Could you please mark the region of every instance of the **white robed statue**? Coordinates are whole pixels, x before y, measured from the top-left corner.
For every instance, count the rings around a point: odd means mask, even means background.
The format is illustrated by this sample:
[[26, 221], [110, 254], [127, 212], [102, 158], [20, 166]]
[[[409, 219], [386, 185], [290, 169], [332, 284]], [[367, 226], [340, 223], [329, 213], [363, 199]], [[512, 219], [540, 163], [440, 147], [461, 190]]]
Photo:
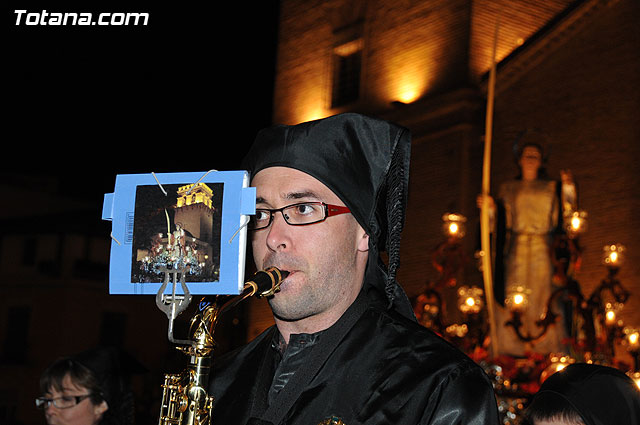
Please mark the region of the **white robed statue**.
[[[565, 312], [561, 305], [552, 305], [553, 312], [559, 316], [555, 324], [549, 327], [544, 335], [536, 341], [526, 342], [519, 339], [513, 328], [504, 324], [511, 319], [510, 308], [514, 308], [512, 296], [519, 294], [524, 296], [525, 304], [520, 307], [522, 324], [521, 331], [522, 335], [539, 335], [542, 329], [535, 324], [546, 313], [547, 303], [553, 291], [558, 288], [553, 278], [554, 270], [551, 255], [554, 234], [561, 225], [563, 214], [576, 207], [576, 189], [570, 172], [562, 170], [560, 186], [556, 180], [548, 180], [544, 174], [542, 144], [531, 139], [522, 142], [518, 151], [518, 163], [521, 173], [519, 177], [501, 184], [496, 199], [489, 197], [491, 224], [493, 231], [502, 232], [504, 244], [496, 245], [496, 275], [503, 273], [503, 277], [494, 279], [496, 298], [505, 297], [506, 305], [496, 303], [495, 310], [498, 354], [521, 356], [528, 352], [546, 353], [566, 351], [562, 340], [569, 336], [565, 324]], [[478, 205], [482, 204], [482, 195], [479, 196]], [[505, 260], [500, 264], [501, 257]]]

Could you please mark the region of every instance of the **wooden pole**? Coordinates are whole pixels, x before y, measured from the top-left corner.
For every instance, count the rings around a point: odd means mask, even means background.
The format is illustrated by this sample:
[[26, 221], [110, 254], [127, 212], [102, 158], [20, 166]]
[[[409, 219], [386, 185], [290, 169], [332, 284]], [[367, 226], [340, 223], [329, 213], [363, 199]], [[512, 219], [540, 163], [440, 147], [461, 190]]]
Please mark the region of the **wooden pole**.
[[499, 21], [499, 16], [496, 23], [493, 45], [492, 64], [490, 69], [486, 109], [485, 130], [483, 164], [482, 187], [483, 202], [481, 208], [481, 247], [483, 254], [482, 258], [483, 276], [486, 302], [490, 328], [490, 347], [492, 357], [497, 357], [497, 334], [494, 304], [493, 281], [492, 266], [491, 262], [490, 229], [489, 207], [488, 197], [490, 190], [490, 178], [493, 110], [494, 100], [496, 65], [496, 55]]

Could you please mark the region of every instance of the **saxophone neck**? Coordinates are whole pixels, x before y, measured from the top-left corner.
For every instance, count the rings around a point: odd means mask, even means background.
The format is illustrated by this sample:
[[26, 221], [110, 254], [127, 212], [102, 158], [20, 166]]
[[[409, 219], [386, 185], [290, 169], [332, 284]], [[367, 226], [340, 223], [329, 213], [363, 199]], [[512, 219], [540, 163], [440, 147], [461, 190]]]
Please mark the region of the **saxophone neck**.
[[215, 347], [215, 342], [213, 337], [216, 325], [218, 321], [221, 312], [219, 306], [216, 302], [206, 303], [201, 301], [200, 306], [201, 312], [193, 316], [190, 327], [190, 345], [175, 347], [186, 354], [193, 356], [208, 356]]

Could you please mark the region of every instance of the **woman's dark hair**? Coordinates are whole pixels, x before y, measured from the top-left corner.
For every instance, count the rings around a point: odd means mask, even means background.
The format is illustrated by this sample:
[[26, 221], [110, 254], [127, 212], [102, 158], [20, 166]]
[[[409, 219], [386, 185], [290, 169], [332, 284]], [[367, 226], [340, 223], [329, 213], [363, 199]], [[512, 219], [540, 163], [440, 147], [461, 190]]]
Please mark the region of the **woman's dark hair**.
[[76, 385], [87, 389], [90, 395], [90, 400], [95, 406], [105, 400], [97, 378], [89, 369], [71, 358], [68, 357], [57, 360], [44, 371], [40, 379], [40, 389], [43, 394], [53, 389], [59, 392], [63, 391], [63, 379], [68, 375], [72, 382]]
[[563, 397], [549, 393], [545, 393], [535, 397], [525, 412], [524, 417], [524, 425], [534, 425], [536, 421], [562, 421], [568, 424], [577, 425], [585, 423], [576, 408], [572, 405]]
[[135, 421], [134, 399], [127, 376], [125, 376], [121, 362], [121, 353], [114, 349], [100, 349], [84, 351], [76, 356], [68, 357], [57, 360], [43, 372], [40, 381], [40, 389], [44, 393], [52, 389], [62, 391], [62, 382], [67, 374], [75, 385], [86, 388], [91, 395], [90, 400], [96, 406], [104, 400], [109, 408], [103, 413], [99, 425], [132, 425]]
[[537, 420], [563, 420], [569, 423], [590, 425], [609, 424], [640, 424], [640, 392], [634, 381], [620, 370], [610, 367], [593, 364], [579, 363], [574, 363], [555, 373], [545, 380], [533, 398], [525, 413], [525, 417], [532, 423]]

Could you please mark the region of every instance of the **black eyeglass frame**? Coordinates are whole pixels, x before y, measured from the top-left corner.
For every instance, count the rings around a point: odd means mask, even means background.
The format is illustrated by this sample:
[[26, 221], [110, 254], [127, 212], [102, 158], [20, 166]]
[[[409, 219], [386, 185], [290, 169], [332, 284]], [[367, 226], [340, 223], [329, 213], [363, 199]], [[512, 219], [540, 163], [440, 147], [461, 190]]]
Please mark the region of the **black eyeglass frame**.
[[[36, 408], [44, 410], [52, 404], [58, 409], [65, 409], [70, 408], [76, 406], [83, 401], [83, 400], [92, 396], [92, 394], [83, 394], [85, 395], [73, 396], [64, 396], [53, 398], [39, 397], [35, 399]], [[64, 398], [68, 398], [75, 399], [75, 403], [71, 405], [67, 406], [58, 406], [56, 401]]]
[[[269, 213], [269, 220], [266, 225], [259, 227], [252, 227], [253, 217], [250, 220], [248, 229], [252, 231], [262, 230], [269, 227], [273, 223], [273, 218], [276, 212], [280, 212], [282, 214], [283, 218], [288, 225], [295, 226], [304, 226], [319, 223], [324, 221], [329, 217], [347, 213], [351, 213], [350, 209], [345, 206], [334, 205], [316, 201], [309, 202], [301, 202], [292, 204], [276, 209], [256, 208], [256, 215], [260, 212], [265, 212]], [[299, 206], [301, 205], [321, 205], [324, 210], [324, 215], [322, 219], [307, 223], [290, 223], [283, 210], [293, 207]]]

